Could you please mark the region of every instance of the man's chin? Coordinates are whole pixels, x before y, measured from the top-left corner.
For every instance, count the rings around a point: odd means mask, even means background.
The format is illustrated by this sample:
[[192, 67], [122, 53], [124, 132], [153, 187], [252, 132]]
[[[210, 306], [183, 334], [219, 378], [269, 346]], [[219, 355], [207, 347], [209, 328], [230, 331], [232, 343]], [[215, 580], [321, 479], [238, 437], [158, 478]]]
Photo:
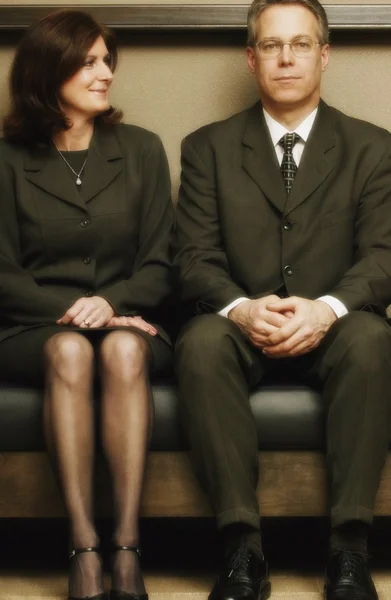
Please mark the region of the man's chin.
[[284, 90], [284, 92], [277, 95], [274, 99], [276, 105], [286, 106], [293, 105], [291, 106], [300, 105], [304, 103], [305, 98], [294, 90]]

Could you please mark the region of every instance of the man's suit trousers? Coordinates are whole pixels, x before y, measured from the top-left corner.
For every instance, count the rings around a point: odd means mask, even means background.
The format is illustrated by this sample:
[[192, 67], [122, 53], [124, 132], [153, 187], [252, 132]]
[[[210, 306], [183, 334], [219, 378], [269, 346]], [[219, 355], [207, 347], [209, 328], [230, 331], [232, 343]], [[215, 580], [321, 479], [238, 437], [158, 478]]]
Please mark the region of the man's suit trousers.
[[371, 313], [357, 311], [348, 314], [335, 322], [318, 348], [301, 357], [286, 359], [269, 359], [253, 347], [233, 322], [216, 314], [196, 316], [184, 327], [178, 339], [176, 357], [176, 369], [183, 421], [190, 445], [197, 475], [214, 509], [219, 528], [239, 521], [258, 528], [260, 518], [256, 492], [258, 477], [258, 442], [255, 422], [250, 408], [249, 397], [251, 390], [260, 384], [266, 374], [289, 375], [311, 385], [320, 386], [327, 409], [326, 433], [331, 522], [333, 526], [357, 519], [367, 523], [372, 521], [374, 501], [391, 436], [391, 329], [385, 320]]

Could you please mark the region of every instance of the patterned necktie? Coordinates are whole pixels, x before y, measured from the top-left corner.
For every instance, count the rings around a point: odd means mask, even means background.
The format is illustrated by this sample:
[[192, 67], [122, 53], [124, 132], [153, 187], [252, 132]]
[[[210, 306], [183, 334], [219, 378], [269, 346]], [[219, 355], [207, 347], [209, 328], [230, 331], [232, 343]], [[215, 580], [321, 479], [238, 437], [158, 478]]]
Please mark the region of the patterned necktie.
[[297, 166], [294, 160], [292, 152], [295, 145], [300, 139], [300, 136], [295, 133], [288, 133], [283, 136], [279, 142], [279, 144], [284, 150], [283, 158], [281, 165], [281, 170], [283, 177], [287, 194], [289, 196], [296, 174], [297, 170]]

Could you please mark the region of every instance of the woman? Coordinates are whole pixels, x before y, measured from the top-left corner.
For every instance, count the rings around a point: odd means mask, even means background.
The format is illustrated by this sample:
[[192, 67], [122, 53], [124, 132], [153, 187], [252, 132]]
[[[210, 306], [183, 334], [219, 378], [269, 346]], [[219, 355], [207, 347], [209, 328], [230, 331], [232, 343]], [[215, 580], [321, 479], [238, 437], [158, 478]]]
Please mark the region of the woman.
[[4, 136], [0, 148], [0, 379], [44, 387], [44, 429], [48, 447], [70, 521], [71, 566], [68, 597], [104, 599], [98, 535], [93, 520], [92, 478], [94, 454], [93, 389], [97, 379], [100, 387], [102, 446], [113, 476], [115, 519], [111, 599], [147, 599], [138, 560], [138, 519], [147, 445], [151, 428], [152, 408], [149, 376], [166, 371], [171, 361], [171, 342], [159, 323], [162, 307], [170, 295], [170, 270], [168, 247], [172, 221], [169, 174], [164, 150], [157, 136], [140, 128], [119, 123], [121, 114], [109, 105], [108, 94], [116, 64], [116, 46], [110, 33], [85, 12], [71, 10], [53, 13], [28, 29], [17, 49], [10, 76], [11, 110], [4, 120]]

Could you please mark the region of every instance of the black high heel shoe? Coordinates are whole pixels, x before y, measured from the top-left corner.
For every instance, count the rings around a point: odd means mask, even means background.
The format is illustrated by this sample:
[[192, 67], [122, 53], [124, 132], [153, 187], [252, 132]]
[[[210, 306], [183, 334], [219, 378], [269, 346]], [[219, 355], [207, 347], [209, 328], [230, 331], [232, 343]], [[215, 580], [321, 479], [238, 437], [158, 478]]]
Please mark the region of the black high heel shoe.
[[[99, 553], [99, 547], [87, 547], [85, 548], [77, 548], [72, 550], [69, 555], [69, 559], [71, 559], [77, 555], [82, 553], [89, 552], [94, 552]], [[93, 596], [89, 596], [82, 598], [77, 598], [72, 596], [68, 596], [68, 600], [107, 600], [107, 594], [104, 592]]]
[[[130, 593], [118, 590], [111, 589], [109, 597], [109, 600], [148, 600], [148, 593], [140, 594]], [[141, 552], [139, 548], [134, 546], [113, 546], [112, 551], [115, 552], [123, 550], [133, 552], [137, 554], [140, 559], [141, 555]]]

